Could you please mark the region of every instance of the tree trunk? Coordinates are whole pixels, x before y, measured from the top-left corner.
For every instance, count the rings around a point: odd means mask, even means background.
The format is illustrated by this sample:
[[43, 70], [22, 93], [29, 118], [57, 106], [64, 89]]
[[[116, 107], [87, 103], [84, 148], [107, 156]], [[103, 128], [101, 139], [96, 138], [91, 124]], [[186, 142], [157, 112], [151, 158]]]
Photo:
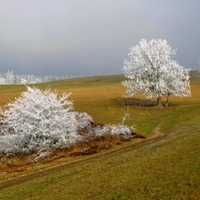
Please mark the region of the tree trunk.
[[157, 97], [157, 106], [160, 107], [162, 106], [161, 99], [161, 97]]
[[168, 107], [169, 99], [169, 95], [167, 95], [167, 99], [165, 105], [165, 107]]

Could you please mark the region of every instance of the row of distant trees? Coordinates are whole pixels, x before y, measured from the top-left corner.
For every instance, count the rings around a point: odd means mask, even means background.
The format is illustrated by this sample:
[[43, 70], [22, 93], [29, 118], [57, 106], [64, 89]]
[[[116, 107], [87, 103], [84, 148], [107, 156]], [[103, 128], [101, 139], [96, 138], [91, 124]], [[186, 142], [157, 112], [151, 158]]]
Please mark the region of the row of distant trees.
[[49, 82], [59, 80], [63, 80], [71, 77], [67, 76], [45, 76], [27, 75], [22, 75], [14, 74], [14, 72], [13, 71], [9, 71], [6, 73], [0, 73], [0, 82], [1, 86], [3, 84], [34, 84], [38, 83]]

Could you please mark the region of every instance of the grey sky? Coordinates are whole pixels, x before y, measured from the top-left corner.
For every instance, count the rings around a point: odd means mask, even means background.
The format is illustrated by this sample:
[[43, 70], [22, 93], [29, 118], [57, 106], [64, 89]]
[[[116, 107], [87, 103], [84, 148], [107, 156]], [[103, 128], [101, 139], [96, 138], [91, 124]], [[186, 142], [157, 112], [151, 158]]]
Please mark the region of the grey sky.
[[111, 0], [9, 0], [0, 0], [0, 74], [12, 70], [18, 74], [53, 75], [86, 75], [109, 74], [121, 73], [123, 62], [127, 55], [131, 46], [138, 44], [139, 40], [143, 38], [149, 39], [156, 38], [166, 39], [171, 47], [177, 50], [177, 54], [174, 59], [187, 68], [199, 69], [200, 65], [198, 62], [200, 58], [200, 0]]

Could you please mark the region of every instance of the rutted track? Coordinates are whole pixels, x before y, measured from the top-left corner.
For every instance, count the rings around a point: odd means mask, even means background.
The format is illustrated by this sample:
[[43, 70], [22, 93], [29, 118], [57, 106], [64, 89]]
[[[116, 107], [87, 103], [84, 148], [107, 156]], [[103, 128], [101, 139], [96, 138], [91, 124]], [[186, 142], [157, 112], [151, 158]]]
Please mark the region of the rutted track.
[[119, 149], [111, 150], [109, 150], [105, 152], [94, 154], [87, 157], [82, 157], [84, 158], [74, 161], [72, 161], [58, 165], [37, 171], [38, 172], [32, 172], [13, 178], [9, 178], [0, 182], [0, 190], [17, 185], [42, 177], [49, 175], [49, 174], [58, 172], [72, 167], [77, 164], [86, 162], [90, 162], [98, 158], [102, 158], [105, 156], [115, 156], [115, 154], [125, 153], [131, 151], [137, 151], [143, 148], [154, 145], [158, 142], [161, 142], [165, 140], [168, 135], [163, 134], [160, 130], [161, 123], [154, 130], [154, 134], [151, 136], [145, 139], [141, 139], [133, 144], [123, 147]]

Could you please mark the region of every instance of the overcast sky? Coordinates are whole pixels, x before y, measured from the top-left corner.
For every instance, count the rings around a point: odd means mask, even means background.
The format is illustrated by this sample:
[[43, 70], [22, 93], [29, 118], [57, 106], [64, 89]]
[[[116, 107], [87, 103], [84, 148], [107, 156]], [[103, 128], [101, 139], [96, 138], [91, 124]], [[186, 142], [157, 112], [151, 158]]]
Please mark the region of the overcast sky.
[[73, 75], [80, 76], [84, 75], [113, 74], [122, 73], [123, 62], [127, 57], [130, 47], [138, 44], [139, 40], [143, 38], [149, 39], [166, 39], [168, 43], [173, 49], [177, 49], [177, 53], [174, 59], [178, 61], [181, 65], [187, 68], [200, 69], [199, 58], [200, 60], [200, 0], [0, 0], [0, 73], [4, 73], [9, 70], [13, 70], [17, 74], [52, 75]]

